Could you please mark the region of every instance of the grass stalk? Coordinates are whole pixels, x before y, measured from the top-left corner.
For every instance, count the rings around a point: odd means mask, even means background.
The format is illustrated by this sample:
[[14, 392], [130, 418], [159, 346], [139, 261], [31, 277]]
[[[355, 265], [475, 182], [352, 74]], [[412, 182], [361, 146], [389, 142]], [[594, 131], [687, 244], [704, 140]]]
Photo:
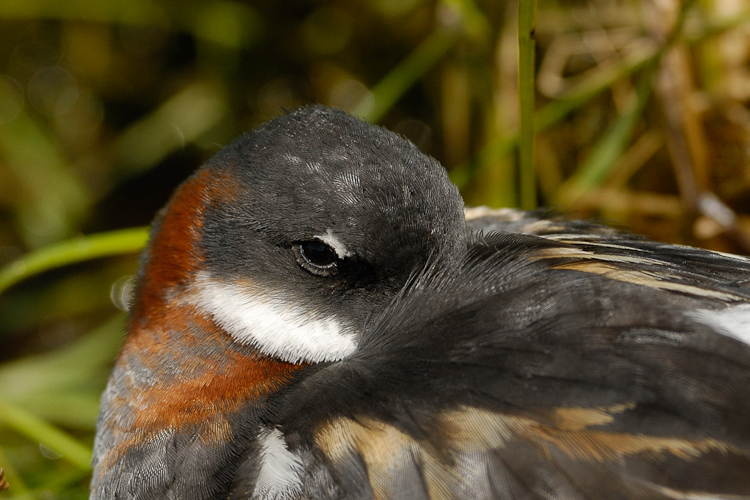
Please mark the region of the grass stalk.
[[148, 238], [148, 229], [141, 227], [114, 231], [79, 237], [45, 247], [27, 254], [5, 266], [0, 272], [0, 294], [18, 282], [45, 271], [75, 263], [98, 258], [136, 252], [143, 248]]
[[519, 98], [520, 112], [519, 145], [520, 191], [521, 208], [528, 210], [536, 208], [536, 178], [533, 153], [534, 145], [534, 104], [535, 82], [534, 74], [535, 58], [535, 29], [537, 4], [535, 0], [519, 0], [518, 29], [519, 63]]
[[91, 449], [79, 442], [68, 434], [20, 407], [0, 399], [0, 422], [31, 440], [39, 443], [61, 454], [63, 458], [82, 470], [89, 470], [92, 456]]
[[409, 88], [442, 58], [459, 40], [459, 31], [451, 29], [442, 28], [436, 30], [420, 44], [417, 48], [395, 67], [372, 88], [372, 96], [374, 104], [367, 99], [361, 101], [352, 109], [351, 113], [376, 124]]

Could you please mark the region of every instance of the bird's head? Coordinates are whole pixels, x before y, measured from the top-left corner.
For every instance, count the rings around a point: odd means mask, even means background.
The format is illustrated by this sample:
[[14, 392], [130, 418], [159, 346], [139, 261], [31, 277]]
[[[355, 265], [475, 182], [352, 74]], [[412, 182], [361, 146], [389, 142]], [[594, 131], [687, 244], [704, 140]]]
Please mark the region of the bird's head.
[[307, 107], [284, 116], [243, 137], [219, 153], [179, 188], [156, 222], [142, 267], [133, 310], [132, 328], [139, 330], [151, 324], [159, 328], [173, 328], [164, 312], [183, 307], [215, 323], [238, 344], [252, 347], [262, 354], [290, 363], [332, 361], [347, 355], [356, 346], [357, 336], [368, 317], [383, 308], [405, 283], [411, 273], [433, 257], [456, 255], [466, 244], [461, 199], [439, 164], [418, 151], [412, 144], [384, 129], [373, 127], [342, 112], [321, 107]]
[[104, 397], [95, 452], [94, 492], [118, 475], [138, 469], [136, 457], [172, 446], [175, 436], [196, 433], [203, 442], [219, 442], [237, 437], [235, 414], [261, 412], [261, 401], [282, 388], [303, 365], [341, 360], [356, 350], [358, 339], [368, 319], [385, 308], [415, 271], [436, 260], [458, 258], [467, 247], [461, 197], [441, 166], [401, 137], [336, 110], [315, 106], [293, 111], [244, 136], [212, 158], [177, 190], [157, 219], [140, 270], [125, 343]]

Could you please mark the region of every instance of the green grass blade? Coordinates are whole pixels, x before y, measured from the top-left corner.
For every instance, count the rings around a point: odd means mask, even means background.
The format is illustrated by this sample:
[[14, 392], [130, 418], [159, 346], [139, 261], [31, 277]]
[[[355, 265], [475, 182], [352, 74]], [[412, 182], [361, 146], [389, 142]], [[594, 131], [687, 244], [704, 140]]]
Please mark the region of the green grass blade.
[[16, 495], [23, 495], [28, 493], [28, 488], [14, 466], [8, 458], [2, 446], [0, 446], [0, 467], [4, 469], [4, 474], [7, 481], [11, 488], [6, 494], [11, 492]]
[[125, 323], [125, 313], [118, 313], [88, 334], [59, 349], [0, 364], [0, 399], [23, 407], [40, 417], [55, 423], [79, 429], [93, 429], [98, 415], [100, 394], [108, 371], [120, 347]]
[[575, 173], [560, 190], [560, 196], [567, 203], [572, 202], [587, 190], [597, 186], [609, 175], [626, 148], [631, 138], [636, 125], [649, 99], [652, 88], [652, 72], [647, 71], [641, 79], [630, 103], [615, 121], [611, 124]]
[[[42, 485], [35, 488], [26, 495], [15, 497], [11, 500], [29, 500], [39, 498], [47, 500], [50, 498], [50, 492], [63, 492], [75, 484], [83, 480], [90, 475], [90, 471], [86, 471], [79, 469], [71, 469], [71, 470], [59, 472], [56, 476]], [[54, 498], [71, 498], [68, 495]]]
[[92, 456], [91, 450], [66, 433], [22, 408], [0, 399], [0, 422], [31, 440], [40, 443], [61, 454], [63, 458], [82, 470], [89, 470]]
[[351, 113], [374, 123], [378, 122], [408, 89], [446, 54], [457, 42], [460, 34], [455, 30], [445, 29], [438, 29], [427, 38], [372, 89], [374, 104], [368, 99], [363, 99], [352, 109]]
[[198, 81], [187, 86], [165, 101], [154, 111], [129, 126], [123, 133], [118, 141], [120, 174], [126, 177], [134, 176], [153, 167], [173, 152], [179, 150], [208, 132], [227, 117], [228, 107], [220, 90], [210, 84]]
[[70, 237], [79, 226], [81, 220], [91, 207], [92, 199], [84, 183], [69, 165], [55, 139], [54, 134], [43, 122], [22, 110], [16, 118], [6, 123], [0, 123], [0, 156], [3, 162], [3, 167], [7, 167], [17, 181], [21, 191], [17, 208], [17, 224], [25, 243], [32, 247], [38, 247]]
[[[632, 54], [615, 65], [593, 73], [589, 77], [573, 87], [558, 99], [539, 108], [536, 112], [533, 120], [534, 130], [538, 132], [548, 129], [573, 112], [616, 83], [642, 69], [655, 63], [663, 52], [664, 48], [647, 47]], [[519, 144], [519, 137], [516, 133], [498, 137], [486, 145], [476, 156], [472, 162], [454, 167], [451, 171], [451, 179], [461, 188], [465, 186], [470, 178], [476, 173], [472, 167], [477, 164], [483, 164], [479, 159], [484, 156], [496, 157], [502, 155], [510, 154]]]
[[75, 238], [70, 240], [48, 246], [28, 254], [9, 264], [0, 270], [0, 294], [15, 284], [32, 276], [48, 270], [75, 263], [102, 257], [124, 254], [138, 251], [145, 246], [148, 236], [148, 228], [131, 228]]

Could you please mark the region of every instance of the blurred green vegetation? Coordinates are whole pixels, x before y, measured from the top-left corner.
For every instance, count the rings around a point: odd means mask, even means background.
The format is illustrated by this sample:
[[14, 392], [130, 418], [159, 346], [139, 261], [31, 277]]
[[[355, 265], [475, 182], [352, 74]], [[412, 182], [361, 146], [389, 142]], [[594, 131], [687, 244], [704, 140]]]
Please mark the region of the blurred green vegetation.
[[[121, 340], [130, 281], [145, 234], [144, 228], [178, 183], [233, 137], [295, 106], [317, 102], [343, 108], [403, 134], [446, 165], [470, 205], [551, 206], [577, 216], [601, 218], [661, 240], [741, 253], [750, 253], [750, 70], [750, 0], [650, 1], [573, 0], [522, 2], [520, 24], [518, 3], [493, 0], [223, 1], [191, 0], [4, 0], [0, 5], [0, 463], [11, 486], [0, 498], [86, 498], [89, 459], [100, 394]], [[116, 230], [96, 237], [82, 236]]]

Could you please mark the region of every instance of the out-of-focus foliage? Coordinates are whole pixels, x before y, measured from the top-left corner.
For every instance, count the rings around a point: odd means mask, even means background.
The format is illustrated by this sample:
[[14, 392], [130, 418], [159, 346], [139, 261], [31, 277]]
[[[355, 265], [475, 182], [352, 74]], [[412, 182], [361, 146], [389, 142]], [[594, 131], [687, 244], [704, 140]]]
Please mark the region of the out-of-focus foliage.
[[[580, 216], [598, 217], [669, 242], [694, 244], [725, 251], [750, 253], [750, 70], [750, 0], [619, 0], [539, 1], [534, 32], [518, 30], [518, 3], [493, 0], [259, 0], [255, 1], [161, 0], [3, 0], [0, 4], [0, 267], [0, 327], [0, 463], [11, 486], [0, 498], [86, 498], [89, 459], [99, 397], [120, 342], [125, 309], [143, 231], [119, 233], [94, 240], [67, 239], [100, 231], [147, 225], [177, 183], [234, 136], [297, 105], [318, 102], [346, 109], [404, 134], [447, 166], [469, 204], [519, 205], [519, 179], [536, 179], [537, 202]], [[535, 125], [533, 154], [530, 134], [519, 135], [519, 95], [527, 95], [525, 121]], [[536, 84], [522, 71], [519, 93], [519, 40], [534, 68]], [[47, 272], [18, 284], [19, 280], [66, 263], [79, 263]], [[20, 261], [23, 254], [65, 241]], [[90, 256], [126, 255], [82, 262]]]

